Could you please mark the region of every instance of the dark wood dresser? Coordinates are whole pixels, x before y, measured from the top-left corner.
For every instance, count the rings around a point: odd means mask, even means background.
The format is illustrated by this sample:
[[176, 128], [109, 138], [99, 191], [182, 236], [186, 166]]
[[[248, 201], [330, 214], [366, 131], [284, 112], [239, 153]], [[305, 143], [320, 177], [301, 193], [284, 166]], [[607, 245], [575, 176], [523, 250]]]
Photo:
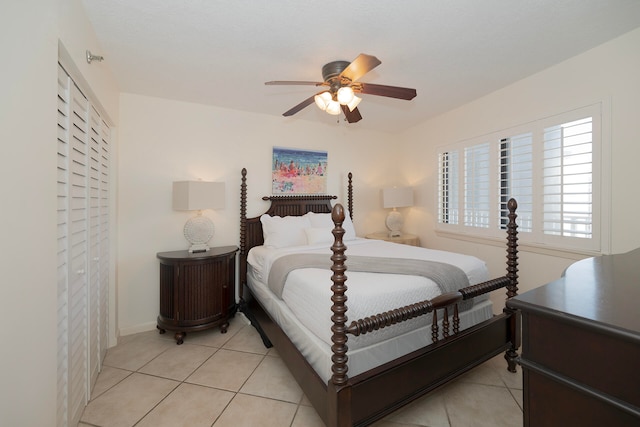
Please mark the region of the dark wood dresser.
[[522, 315], [523, 343], [521, 360], [524, 388], [524, 426], [640, 426], [640, 248], [624, 254], [604, 256], [581, 260], [570, 266], [560, 279], [508, 300], [507, 306], [521, 310]]
[[160, 261], [160, 313], [157, 320], [157, 327], [161, 333], [170, 330], [175, 331], [176, 344], [182, 344], [187, 332], [198, 331], [220, 325], [221, 332], [225, 333], [229, 324], [228, 319], [234, 315], [236, 307], [235, 296], [236, 246], [213, 247], [206, 252], [190, 253], [187, 250], [157, 253], [157, 257]]

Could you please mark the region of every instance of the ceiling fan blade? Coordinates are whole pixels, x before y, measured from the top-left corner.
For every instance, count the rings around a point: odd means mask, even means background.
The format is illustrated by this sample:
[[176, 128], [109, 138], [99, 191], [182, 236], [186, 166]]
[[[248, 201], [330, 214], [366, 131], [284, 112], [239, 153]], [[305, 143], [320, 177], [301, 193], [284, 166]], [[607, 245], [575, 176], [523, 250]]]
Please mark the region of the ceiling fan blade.
[[361, 54], [345, 68], [340, 75], [340, 77], [345, 77], [353, 82], [357, 80], [376, 67], [382, 63], [377, 57], [370, 55], [365, 54]]
[[306, 99], [300, 103], [290, 109], [284, 113], [282, 115], [286, 117], [291, 116], [305, 108], [310, 105], [314, 103], [315, 101], [314, 99], [315, 95], [312, 95], [312, 96]]
[[362, 119], [362, 117], [357, 107], [352, 110], [351, 110], [345, 105], [341, 105], [343, 113], [344, 113], [346, 119], [347, 119], [348, 123], [353, 123], [357, 122]]
[[318, 86], [325, 85], [325, 83], [323, 82], [319, 82], [299, 81], [269, 81], [264, 83], [266, 84], [264, 85], [309, 85]]
[[363, 83], [359, 83], [353, 86], [355, 92], [366, 94], [389, 97], [398, 99], [409, 100], [413, 99], [417, 94], [416, 89], [401, 87]]

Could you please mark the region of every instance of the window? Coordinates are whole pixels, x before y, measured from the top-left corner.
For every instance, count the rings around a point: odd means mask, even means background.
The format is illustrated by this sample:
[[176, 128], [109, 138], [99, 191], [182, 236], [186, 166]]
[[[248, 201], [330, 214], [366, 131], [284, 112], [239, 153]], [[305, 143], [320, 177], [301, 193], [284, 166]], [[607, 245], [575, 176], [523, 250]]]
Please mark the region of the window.
[[491, 210], [490, 205], [490, 143], [483, 143], [473, 146], [464, 148], [464, 225], [468, 226], [477, 227], [488, 228]]
[[521, 242], [553, 248], [592, 251], [600, 251], [600, 183], [599, 172], [601, 168], [601, 105], [597, 104], [502, 131], [486, 136], [442, 147], [439, 151], [438, 229], [481, 237], [502, 238], [508, 221], [507, 201], [514, 197], [518, 203], [518, 228]]
[[543, 163], [544, 195], [543, 231], [547, 234], [590, 239], [593, 233], [593, 203], [592, 199], [593, 175], [592, 171], [593, 155], [593, 119], [589, 117], [568, 123], [550, 127], [544, 130], [544, 159]]

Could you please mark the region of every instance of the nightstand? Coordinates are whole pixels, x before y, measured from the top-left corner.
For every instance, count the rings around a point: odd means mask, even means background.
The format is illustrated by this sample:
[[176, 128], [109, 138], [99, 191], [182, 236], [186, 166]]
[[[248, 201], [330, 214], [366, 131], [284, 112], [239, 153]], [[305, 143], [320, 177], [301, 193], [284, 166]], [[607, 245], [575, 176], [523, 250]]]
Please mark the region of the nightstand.
[[365, 236], [367, 239], [371, 239], [382, 240], [397, 243], [405, 244], [415, 246], [420, 246], [420, 244], [418, 236], [412, 234], [404, 233], [400, 236], [396, 237], [390, 237], [388, 232], [375, 232], [377, 233], [372, 233]]
[[238, 249], [236, 246], [213, 247], [207, 252], [191, 253], [185, 250], [158, 253], [157, 257], [160, 261], [160, 313], [157, 319], [157, 327], [162, 335], [167, 330], [175, 331], [176, 344], [182, 344], [187, 332], [204, 330], [219, 325], [222, 333], [226, 333], [229, 324], [228, 320], [233, 316], [236, 310], [235, 295], [235, 260]]

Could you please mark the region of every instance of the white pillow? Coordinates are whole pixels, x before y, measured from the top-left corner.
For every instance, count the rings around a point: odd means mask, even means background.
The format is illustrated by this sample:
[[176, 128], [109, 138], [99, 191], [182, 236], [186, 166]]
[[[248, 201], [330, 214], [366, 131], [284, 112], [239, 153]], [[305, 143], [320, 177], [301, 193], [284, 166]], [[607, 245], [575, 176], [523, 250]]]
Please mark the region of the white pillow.
[[264, 245], [269, 247], [280, 248], [284, 247], [306, 245], [307, 243], [307, 237], [304, 230], [311, 226], [309, 219], [304, 216], [290, 216], [282, 217], [263, 214], [260, 218], [262, 225], [264, 241]]
[[[329, 227], [332, 229], [334, 228], [334, 224], [331, 218], [331, 213], [316, 213], [310, 212], [304, 215], [304, 216], [309, 218], [312, 227], [326, 228]], [[345, 231], [345, 234], [343, 238], [344, 241], [356, 239], [356, 235], [355, 230], [347, 209], [345, 209], [345, 219], [342, 225]]]
[[309, 245], [320, 244], [327, 244], [332, 245], [334, 242], [334, 237], [332, 233], [333, 227], [311, 227], [304, 229], [307, 237], [307, 242]]

